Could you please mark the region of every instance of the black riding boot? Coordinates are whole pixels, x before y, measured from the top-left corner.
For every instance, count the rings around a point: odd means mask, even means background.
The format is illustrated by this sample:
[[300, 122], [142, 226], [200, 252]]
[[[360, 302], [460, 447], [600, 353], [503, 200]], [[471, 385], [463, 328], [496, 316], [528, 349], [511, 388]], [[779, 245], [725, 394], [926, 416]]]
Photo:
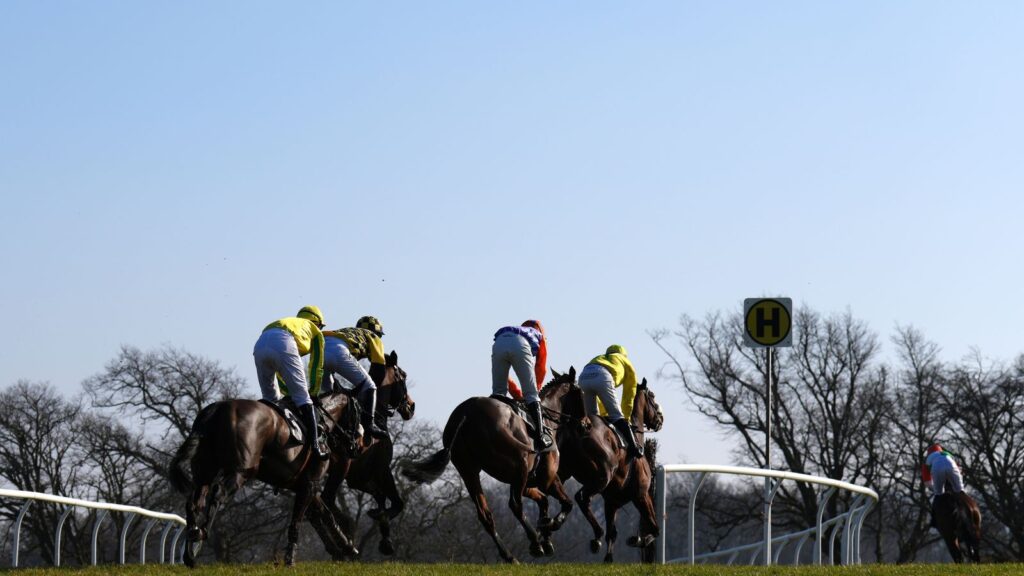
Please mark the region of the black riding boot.
[[308, 436], [308, 441], [319, 459], [323, 460], [329, 458], [329, 451], [325, 445], [320, 441], [319, 434], [315, 412], [315, 407], [310, 403], [299, 408], [300, 416]]
[[643, 447], [637, 444], [636, 438], [627, 420], [623, 418], [614, 422], [614, 425], [623, 437], [626, 442], [627, 447], [627, 451], [633, 458], [639, 458], [643, 456]]
[[549, 450], [553, 444], [550, 436], [544, 433], [542, 409], [539, 402], [534, 402], [526, 405], [526, 412], [531, 424], [533, 425], [532, 437], [534, 441], [535, 449], [539, 452], [543, 452]]
[[378, 427], [375, 422], [376, 392], [376, 388], [367, 388], [360, 393], [359, 398], [361, 413], [361, 422], [363, 429], [364, 439], [367, 434], [375, 438], [382, 439], [390, 438], [388, 432]]

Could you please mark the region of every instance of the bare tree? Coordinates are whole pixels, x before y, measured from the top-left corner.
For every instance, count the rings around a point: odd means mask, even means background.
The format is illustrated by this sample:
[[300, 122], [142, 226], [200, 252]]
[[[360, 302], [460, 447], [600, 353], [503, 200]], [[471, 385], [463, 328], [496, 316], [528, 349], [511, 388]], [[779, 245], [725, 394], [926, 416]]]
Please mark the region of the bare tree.
[[1019, 356], [1012, 366], [986, 363], [977, 353], [972, 362], [965, 362], [950, 371], [948, 386], [942, 390], [942, 413], [952, 429], [948, 444], [957, 443], [963, 462], [964, 479], [970, 490], [979, 496], [987, 517], [997, 522], [1003, 529], [987, 530], [984, 541], [996, 559], [1024, 560], [1024, 356]]
[[[878, 436], [886, 424], [886, 377], [875, 361], [878, 350], [877, 336], [849, 313], [825, 317], [805, 307], [795, 313], [795, 340], [792, 349], [775, 349], [773, 361], [774, 381], [772, 437], [773, 467], [857, 482], [877, 472], [870, 449], [881, 450], [880, 446], [866, 446], [864, 440]], [[767, 357], [764, 351], [743, 346], [743, 322], [740, 314], [712, 313], [700, 322], [683, 315], [678, 330], [652, 332], [652, 337], [669, 359], [661, 374], [681, 382], [698, 411], [738, 438], [737, 462], [762, 467], [766, 460], [765, 455]], [[816, 494], [811, 486], [799, 482], [795, 486], [784, 484], [779, 494], [778, 523], [788, 526], [806, 526], [814, 522], [817, 508]], [[830, 515], [836, 514], [844, 498], [830, 499]], [[673, 337], [682, 344], [682, 353], [669, 348]], [[696, 366], [691, 369], [685, 358], [691, 359]]]
[[213, 401], [240, 396], [245, 381], [234, 370], [222, 367], [218, 362], [169, 346], [146, 352], [130, 346], [122, 346], [119, 355], [106, 365], [104, 371], [87, 379], [83, 385], [94, 407], [115, 409], [139, 417], [144, 424], [157, 424], [156, 436], [163, 437], [170, 433], [176, 435], [179, 443], [187, 436], [195, 417], [200, 409]]
[[[76, 436], [78, 423], [82, 414], [82, 404], [78, 399], [66, 400], [50, 384], [20, 381], [0, 392], [0, 477], [16, 489], [73, 497], [78, 496], [83, 459]], [[24, 518], [29, 537], [24, 550], [37, 552], [48, 563], [53, 557], [54, 542], [52, 532], [61, 511], [58, 506], [39, 502], [31, 505], [33, 510]], [[11, 521], [16, 516], [23, 501], [0, 499], [0, 514]], [[66, 528], [71, 540], [75, 540], [78, 532], [78, 523], [73, 517]], [[82, 550], [75, 549], [74, 554], [81, 559]]]

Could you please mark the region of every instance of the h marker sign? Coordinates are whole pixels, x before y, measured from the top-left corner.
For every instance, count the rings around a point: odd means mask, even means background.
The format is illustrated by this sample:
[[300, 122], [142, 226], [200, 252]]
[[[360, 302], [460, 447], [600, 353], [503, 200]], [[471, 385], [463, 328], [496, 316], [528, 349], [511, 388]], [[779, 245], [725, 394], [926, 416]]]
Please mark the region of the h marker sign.
[[792, 347], [792, 298], [749, 298], [744, 300], [744, 342], [747, 346], [756, 348], [775, 347]]

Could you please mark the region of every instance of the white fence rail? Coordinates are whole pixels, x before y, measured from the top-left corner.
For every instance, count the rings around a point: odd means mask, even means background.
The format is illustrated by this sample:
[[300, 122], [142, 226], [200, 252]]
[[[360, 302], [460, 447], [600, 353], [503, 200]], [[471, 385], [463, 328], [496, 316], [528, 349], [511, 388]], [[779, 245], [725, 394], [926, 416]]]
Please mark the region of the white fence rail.
[[[0, 498], [8, 498], [25, 500], [12, 526], [12, 567], [17, 567], [19, 560], [21, 527], [23, 519], [34, 501], [41, 501], [65, 506], [55, 528], [54, 539], [54, 566], [60, 566], [61, 541], [62, 531], [65, 521], [75, 507], [87, 508], [96, 510], [91, 539], [91, 564], [96, 565], [98, 561], [98, 550], [97, 546], [99, 530], [110, 511], [125, 513], [124, 523], [120, 533], [119, 551], [118, 555], [120, 564], [126, 564], [126, 541], [129, 530], [135, 518], [141, 516], [148, 519], [140, 538], [139, 553], [139, 563], [145, 563], [146, 542], [152, 529], [158, 522], [164, 525], [160, 539], [160, 563], [168, 562], [174, 564], [176, 556], [177, 544], [186, 524], [184, 519], [174, 514], [156, 512], [133, 506], [89, 501], [41, 493], [16, 490], [0, 489]], [[172, 537], [169, 554], [165, 555], [167, 539], [175, 524], [179, 525]]]
[[[724, 557], [730, 565], [744, 553], [751, 553], [747, 563], [754, 564], [764, 549], [773, 550], [770, 558], [761, 558], [763, 564], [778, 563], [783, 550], [789, 542], [797, 541], [793, 557], [798, 564], [801, 550], [811, 536], [815, 536], [814, 563], [822, 564], [824, 543], [827, 537], [829, 543], [828, 558], [834, 558], [836, 540], [840, 532], [840, 562], [846, 564], [860, 563], [860, 532], [867, 514], [878, 499], [877, 493], [868, 488], [832, 479], [789, 472], [730, 466], [700, 465], [664, 465], [658, 467], [656, 474], [656, 508], [660, 529], [656, 545], [656, 559], [658, 563], [698, 562]], [[721, 474], [763, 477], [768, 484], [764, 533], [773, 546], [767, 548], [764, 541], [696, 555], [695, 544], [695, 511], [697, 495], [709, 474]], [[771, 537], [770, 511], [772, 502], [782, 484], [786, 480], [818, 485], [826, 488], [817, 498], [817, 525], [802, 531], [777, 537]], [[699, 474], [690, 494], [688, 507], [689, 539], [688, 556], [672, 559], [666, 559], [666, 527], [667, 475], [672, 473]], [[837, 490], [844, 490], [856, 495], [847, 511], [825, 521], [824, 515], [827, 504]]]

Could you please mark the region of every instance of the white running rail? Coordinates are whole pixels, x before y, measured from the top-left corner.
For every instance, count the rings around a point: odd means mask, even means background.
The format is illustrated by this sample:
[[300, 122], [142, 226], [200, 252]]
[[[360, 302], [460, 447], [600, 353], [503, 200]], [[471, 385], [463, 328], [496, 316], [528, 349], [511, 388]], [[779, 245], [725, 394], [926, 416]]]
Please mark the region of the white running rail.
[[170, 549], [171, 553], [166, 556], [168, 562], [173, 564], [177, 556], [174, 552], [177, 548], [178, 540], [186, 525], [185, 520], [178, 515], [151, 511], [139, 507], [83, 500], [41, 493], [6, 489], [0, 489], [0, 497], [25, 500], [13, 524], [12, 553], [12, 567], [17, 567], [19, 560], [20, 534], [22, 522], [33, 501], [42, 501], [62, 505], [66, 507], [60, 517], [55, 529], [53, 566], [60, 566], [61, 536], [65, 521], [75, 507], [91, 508], [97, 511], [93, 526], [91, 545], [91, 563], [96, 566], [98, 559], [97, 543], [100, 527], [110, 511], [126, 513], [123, 527], [120, 533], [119, 554], [119, 564], [126, 564], [126, 539], [130, 526], [137, 516], [149, 517], [140, 539], [140, 563], [145, 563], [146, 541], [151, 530], [158, 521], [164, 524], [160, 541], [160, 564], [165, 562], [166, 542], [170, 532], [175, 524], [179, 525], [172, 538]]
[[[765, 565], [777, 563], [784, 547], [793, 540], [797, 541], [793, 559], [798, 564], [801, 549], [810, 536], [815, 536], [814, 563], [821, 565], [823, 557], [823, 544], [830, 528], [829, 545], [829, 558], [834, 558], [836, 537], [841, 531], [840, 548], [840, 559], [843, 564], [860, 563], [860, 533], [868, 511], [878, 500], [877, 492], [868, 488], [832, 479], [790, 472], [731, 466], [703, 465], [662, 465], [657, 468], [655, 506], [660, 528], [656, 544], [656, 559], [658, 563], [672, 563], [687, 562], [691, 564], [715, 558], [726, 557], [730, 565], [743, 553], [750, 552], [749, 563], [754, 565], [764, 548], [764, 541], [708, 553], [695, 554], [695, 510], [697, 494], [709, 474], [723, 474], [762, 477], [771, 483], [767, 506], [770, 515], [771, 504], [783, 481], [790, 480], [824, 486], [825, 490], [817, 498], [817, 525], [802, 531], [772, 538], [770, 523], [766, 522], [765, 533], [774, 545], [772, 557], [761, 559]], [[689, 473], [698, 475], [689, 499], [688, 515], [689, 525], [689, 556], [673, 559], [666, 559], [666, 478], [669, 473]], [[826, 521], [823, 518], [827, 503], [838, 489], [856, 494], [847, 511]]]

